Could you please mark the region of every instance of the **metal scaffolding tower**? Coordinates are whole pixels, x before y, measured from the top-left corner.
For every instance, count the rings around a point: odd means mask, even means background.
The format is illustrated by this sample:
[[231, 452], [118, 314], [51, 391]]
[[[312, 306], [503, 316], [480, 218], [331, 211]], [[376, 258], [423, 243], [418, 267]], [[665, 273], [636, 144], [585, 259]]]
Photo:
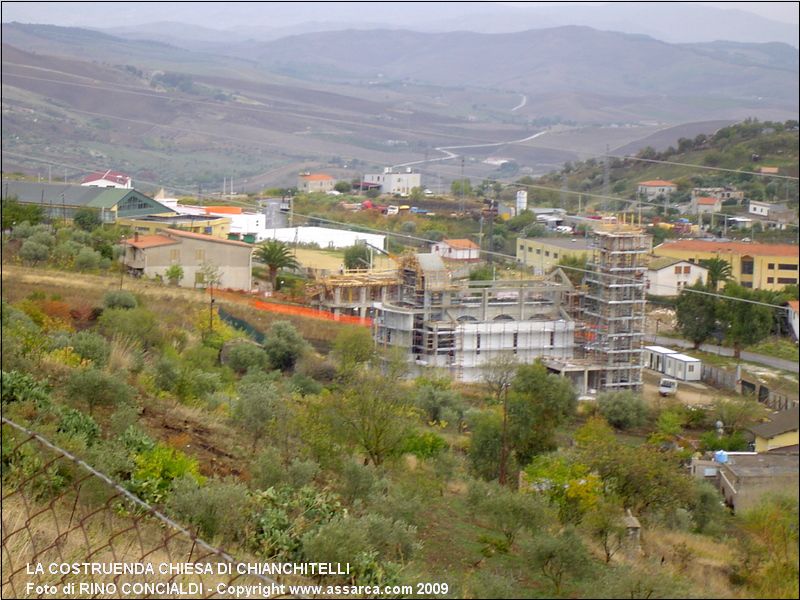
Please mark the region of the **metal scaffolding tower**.
[[583, 314], [586, 320], [587, 336], [586, 351], [592, 362], [602, 367], [597, 384], [599, 390], [613, 391], [627, 389], [639, 390], [642, 383], [641, 347], [644, 334], [645, 312], [646, 258], [651, 248], [652, 238], [634, 225], [617, 224], [595, 232], [594, 246], [591, 273], [586, 276], [587, 293], [585, 297]]

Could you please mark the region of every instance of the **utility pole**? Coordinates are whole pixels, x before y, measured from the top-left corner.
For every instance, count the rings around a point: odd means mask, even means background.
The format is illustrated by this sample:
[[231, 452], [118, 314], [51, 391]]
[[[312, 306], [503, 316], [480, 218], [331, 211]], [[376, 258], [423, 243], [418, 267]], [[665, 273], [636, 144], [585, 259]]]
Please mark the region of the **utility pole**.
[[215, 302], [213, 295], [213, 282], [209, 282], [210, 301], [209, 306], [209, 334], [213, 333], [213, 309]]
[[462, 155], [461, 160], [460, 173], [460, 184], [459, 189], [461, 198], [460, 201], [460, 212], [464, 214], [465, 208], [465, 203], [464, 196], [465, 192], [464, 169], [464, 158]]
[[508, 383], [503, 383], [503, 417], [501, 441], [501, 450], [499, 470], [499, 485], [506, 485], [507, 473], [508, 447], [508, 438], [507, 434], [508, 424]]

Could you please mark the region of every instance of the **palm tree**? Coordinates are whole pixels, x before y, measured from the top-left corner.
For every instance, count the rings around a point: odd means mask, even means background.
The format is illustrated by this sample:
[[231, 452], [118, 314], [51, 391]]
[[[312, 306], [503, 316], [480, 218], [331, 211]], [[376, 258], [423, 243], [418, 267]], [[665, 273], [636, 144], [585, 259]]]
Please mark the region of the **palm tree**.
[[255, 258], [268, 265], [270, 281], [274, 290], [278, 270], [283, 269], [293, 269], [299, 267], [299, 264], [294, 256], [290, 252], [288, 245], [277, 240], [269, 240], [259, 246], [255, 252]]
[[700, 265], [704, 267], [708, 270], [707, 282], [708, 288], [714, 291], [718, 291], [719, 283], [726, 282], [732, 278], [732, 270], [731, 266], [726, 260], [719, 258], [713, 258], [700, 261]]

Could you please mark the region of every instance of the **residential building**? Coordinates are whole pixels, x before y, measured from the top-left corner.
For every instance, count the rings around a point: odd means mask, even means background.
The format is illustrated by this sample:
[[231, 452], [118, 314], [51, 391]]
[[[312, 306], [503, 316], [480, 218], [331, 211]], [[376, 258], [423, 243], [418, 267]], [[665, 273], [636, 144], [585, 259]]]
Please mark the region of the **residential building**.
[[659, 257], [651, 260], [647, 269], [647, 294], [657, 296], [677, 296], [685, 286], [689, 286], [699, 281], [705, 283], [708, 271], [704, 266], [680, 259], [668, 257]]
[[220, 280], [216, 287], [250, 291], [252, 287], [252, 245], [237, 241], [233, 241], [207, 235], [173, 229], [164, 229], [153, 235], [140, 235], [136, 232], [133, 237], [123, 241], [126, 248], [122, 261], [132, 275], [143, 275], [149, 277], [165, 277], [166, 270], [173, 265], [180, 265], [184, 273], [183, 279], [178, 283], [183, 287], [207, 287], [203, 271], [209, 266], [217, 267]]
[[758, 424], [750, 426], [749, 430], [754, 436], [755, 451], [759, 453], [781, 451], [785, 452], [793, 450], [796, 452], [800, 443], [799, 431], [800, 415], [800, 408], [796, 407], [773, 413], [768, 422]]
[[368, 184], [380, 184], [382, 194], [397, 194], [403, 196], [410, 194], [411, 190], [417, 187], [421, 187], [421, 174], [412, 172], [411, 168], [407, 168], [402, 172], [393, 170], [392, 168], [385, 168], [383, 173], [377, 174], [365, 174], [364, 178], [364, 182]]
[[765, 496], [778, 493], [787, 494], [797, 499], [800, 468], [800, 457], [796, 454], [750, 453], [728, 453], [724, 462], [718, 464], [717, 483], [726, 503], [735, 512], [743, 512], [756, 506]]
[[365, 243], [381, 252], [386, 249], [386, 236], [375, 234], [329, 228], [308, 226], [277, 228], [266, 230], [265, 239], [276, 239], [285, 243], [314, 244], [323, 249], [343, 249], [361, 243]]
[[400, 277], [398, 268], [386, 269], [388, 270], [346, 271], [318, 278], [314, 284], [308, 287], [308, 295], [311, 306], [320, 310], [331, 313], [337, 317], [344, 316], [371, 318], [375, 316], [375, 306], [392, 300], [396, 300], [399, 292]]
[[129, 227], [140, 234], [155, 235], [160, 229], [177, 229], [225, 239], [229, 235], [231, 228], [231, 219], [211, 215], [173, 214], [162, 216], [147, 216], [123, 218], [116, 219], [118, 224]]
[[593, 242], [591, 238], [573, 237], [554, 237], [528, 238], [518, 238], [516, 246], [516, 257], [518, 262], [532, 268], [535, 275], [542, 275], [554, 269], [562, 258], [588, 259], [593, 251]]
[[773, 244], [716, 240], [694, 240], [684, 239], [665, 242], [653, 249], [653, 255], [681, 259], [697, 265], [703, 260], [718, 258], [725, 260], [731, 265], [733, 279], [745, 287], [757, 289], [778, 290], [789, 284], [798, 284], [798, 270], [800, 266], [798, 244]]
[[15, 197], [21, 203], [39, 205], [49, 219], [71, 219], [77, 210], [87, 207], [96, 209], [102, 222], [107, 223], [115, 222], [119, 218], [152, 215], [174, 215], [175, 211], [134, 189], [120, 189], [89, 186], [57, 184], [37, 183], [21, 181], [3, 181], [1, 189], [3, 198]]
[[798, 313], [800, 313], [800, 302], [796, 300], [790, 301], [786, 304], [787, 314], [787, 322], [796, 342], [800, 339], [800, 319]]
[[638, 183], [638, 194], [649, 200], [653, 200], [661, 198], [668, 197], [677, 190], [676, 184], [670, 181], [662, 180], [655, 180], [643, 181]]
[[785, 205], [750, 200], [748, 204], [748, 214], [756, 217], [758, 221], [767, 228], [776, 229], [786, 229], [787, 226], [792, 224], [797, 225], [797, 213]]
[[738, 203], [741, 203], [744, 199], [744, 192], [738, 190], [734, 187], [706, 187], [704, 188], [693, 188], [691, 194], [692, 201], [693, 199], [701, 197], [709, 197], [717, 199], [721, 201], [733, 199]]
[[769, 203], [752, 200], [748, 201], [748, 213], [759, 216], [769, 217], [771, 208], [774, 212], [775, 206]]
[[131, 189], [133, 188], [131, 177], [122, 173], [110, 170], [90, 174], [83, 179], [81, 183], [82, 186], [90, 186], [108, 188]]
[[320, 192], [327, 192], [333, 190], [336, 183], [336, 179], [330, 175], [323, 173], [303, 173], [298, 178], [297, 185], [298, 191], [307, 193]]
[[374, 334], [377, 345], [402, 349], [415, 370], [433, 367], [447, 370], [455, 380], [472, 382], [482, 380], [486, 364], [501, 355], [512, 355], [521, 363], [530, 363], [540, 357], [567, 359], [572, 357], [574, 349], [574, 322], [564, 309], [565, 298], [574, 288], [560, 270], [547, 278], [525, 281], [496, 281], [487, 287], [486, 282], [453, 281], [441, 258], [434, 254], [416, 254], [402, 258], [399, 274], [400, 282], [395, 295], [375, 304]]
[[476, 261], [480, 260], [480, 248], [474, 241], [467, 239], [445, 239], [440, 242], [434, 243], [431, 247], [431, 252], [445, 259], [467, 261]]
[[694, 214], [707, 214], [720, 212], [722, 204], [722, 202], [719, 198], [711, 197], [693, 197], [691, 203], [691, 209]]

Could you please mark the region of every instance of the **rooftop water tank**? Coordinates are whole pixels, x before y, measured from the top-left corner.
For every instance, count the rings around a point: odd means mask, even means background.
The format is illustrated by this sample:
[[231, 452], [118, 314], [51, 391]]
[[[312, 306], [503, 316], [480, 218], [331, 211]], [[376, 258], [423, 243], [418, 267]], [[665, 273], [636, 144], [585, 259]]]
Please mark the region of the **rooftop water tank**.
[[723, 450], [719, 450], [714, 453], [714, 458], [715, 462], [717, 462], [721, 464], [723, 464], [727, 463], [728, 459], [728, 455], [726, 451]]

